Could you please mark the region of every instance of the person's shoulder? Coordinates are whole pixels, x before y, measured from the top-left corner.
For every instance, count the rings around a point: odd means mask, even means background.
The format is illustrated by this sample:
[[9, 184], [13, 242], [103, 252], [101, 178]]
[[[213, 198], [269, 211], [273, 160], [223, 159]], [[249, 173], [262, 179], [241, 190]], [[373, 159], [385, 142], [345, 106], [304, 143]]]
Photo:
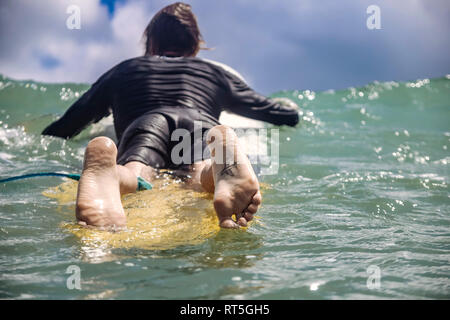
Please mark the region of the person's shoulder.
[[239, 79], [244, 82], [246, 82], [244, 78], [241, 74], [231, 67], [227, 65], [224, 63], [213, 60], [202, 58], [195, 58], [198, 60], [213, 67], [213, 68], [218, 69], [222, 71], [227, 74], [231, 75], [238, 78]]
[[115, 69], [120, 69], [126, 67], [131, 67], [139, 65], [143, 65], [142, 64], [150, 61], [152, 57], [148, 56], [137, 56], [139, 57], [135, 57], [124, 60], [112, 68]]

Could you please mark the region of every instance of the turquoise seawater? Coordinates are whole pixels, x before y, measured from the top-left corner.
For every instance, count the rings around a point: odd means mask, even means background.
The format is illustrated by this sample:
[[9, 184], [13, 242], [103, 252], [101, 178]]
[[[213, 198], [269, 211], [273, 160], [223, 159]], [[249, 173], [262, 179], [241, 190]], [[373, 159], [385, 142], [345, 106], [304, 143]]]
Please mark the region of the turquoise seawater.
[[[39, 299], [79, 299], [94, 298], [139, 299], [407, 299], [450, 298], [450, 195], [449, 191], [450, 135], [450, 75], [440, 78], [401, 82], [372, 83], [360, 88], [320, 92], [301, 90], [276, 92], [273, 96], [290, 98], [298, 103], [304, 114], [297, 128], [280, 127], [280, 166], [278, 175], [260, 177], [269, 187], [265, 192], [259, 221], [247, 230], [223, 230], [200, 244], [183, 245], [167, 250], [151, 250], [130, 247], [106, 251], [101, 246], [87, 254], [80, 239], [60, 226], [63, 222], [74, 221], [74, 215], [66, 212], [67, 208], [42, 195], [43, 191], [62, 182], [59, 178], [42, 178], [19, 181], [0, 185], [0, 298]], [[79, 172], [82, 165], [83, 151], [89, 139], [108, 130], [105, 125], [98, 125], [70, 141], [39, 135], [41, 130], [65, 111], [89, 86], [84, 84], [53, 84], [30, 81], [15, 81], [0, 75], [0, 178], [27, 173], [49, 171]], [[81, 269], [81, 290], [68, 290], [66, 269], [73, 264]]]

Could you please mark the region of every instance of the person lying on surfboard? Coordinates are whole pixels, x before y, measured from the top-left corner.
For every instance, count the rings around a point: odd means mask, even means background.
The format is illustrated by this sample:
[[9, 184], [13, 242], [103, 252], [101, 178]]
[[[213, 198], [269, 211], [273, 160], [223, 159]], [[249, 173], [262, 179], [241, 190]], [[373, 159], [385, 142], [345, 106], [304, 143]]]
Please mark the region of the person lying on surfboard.
[[[41, 134], [60, 137], [68, 139], [78, 134], [90, 124], [98, 121], [112, 113], [118, 144], [106, 137], [98, 137], [91, 140], [85, 151], [83, 169], [79, 183], [76, 204], [76, 218], [80, 224], [107, 227], [122, 227], [126, 225], [126, 217], [121, 201], [121, 195], [136, 191], [140, 181], [152, 181], [157, 169], [170, 169], [188, 171], [190, 176], [188, 183], [214, 194], [213, 204], [222, 228], [236, 228], [247, 225], [257, 211], [262, 201], [258, 180], [246, 155], [239, 144], [235, 132], [229, 127], [220, 124], [218, 120], [222, 110], [228, 110], [239, 115], [279, 125], [295, 126], [299, 121], [298, 110], [291, 105], [280, 104], [253, 91], [236, 72], [219, 64], [196, 57], [203, 40], [190, 5], [178, 2], [160, 10], [149, 23], [144, 33], [146, 48], [145, 55], [123, 61], [101, 76], [65, 113], [61, 118], [48, 126]], [[196, 124], [201, 123], [201, 141], [192, 141], [191, 149], [200, 149], [202, 152], [193, 152], [190, 157], [184, 157], [181, 164], [173, 160], [172, 152], [175, 145], [172, 133], [181, 128], [191, 136], [195, 135]], [[236, 213], [236, 221], [231, 217]]]

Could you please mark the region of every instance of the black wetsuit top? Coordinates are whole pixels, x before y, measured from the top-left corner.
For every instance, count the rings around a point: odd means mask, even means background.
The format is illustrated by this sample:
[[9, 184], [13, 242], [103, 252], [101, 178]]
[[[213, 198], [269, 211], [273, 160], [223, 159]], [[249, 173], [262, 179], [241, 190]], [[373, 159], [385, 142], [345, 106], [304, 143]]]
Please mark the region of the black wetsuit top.
[[169, 115], [176, 120], [177, 124], [182, 117], [184, 121], [200, 120], [208, 123], [212, 126], [217, 124], [221, 111], [227, 110], [240, 115], [278, 125], [296, 125], [299, 120], [297, 110], [275, 102], [255, 92], [237, 75], [224, 69], [219, 65], [199, 58], [187, 57], [174, 58], [155, 56], [143, 56], [124, 61], [102, 75], [82, 97], [73, 104], [60, 119], [51, 124], [44, 130], [42, 134], [68, 138], [75, 136], [87, 126], [113, 113], [115, 131], [120, 144], [125, 131], [140, 118], [139, 130], [155, 131], [155, 120], [145, 119], [145, 115], [156, 114]]

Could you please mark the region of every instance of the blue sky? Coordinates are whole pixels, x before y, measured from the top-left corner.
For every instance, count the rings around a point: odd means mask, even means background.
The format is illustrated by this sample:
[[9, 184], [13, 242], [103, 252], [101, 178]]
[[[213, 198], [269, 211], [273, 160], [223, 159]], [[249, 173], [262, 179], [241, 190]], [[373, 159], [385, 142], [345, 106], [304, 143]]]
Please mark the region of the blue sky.
[[[408, 80], [441, 76], [450, 73], [450, 2], [446, 0], [279, 0], [193, 0], [189, 2], [197, 16], [206, 44], [214, 50], [200, 52], [200, 56], [226, 63], [240, 72], [257, 91], [268, 94], [285, 89], [305, 89], [320, 90], [345, 88], [351, 86], [361, 86], [373, 81]], [[19, 79], [32, 79], [49, 82], [93, 82], [104, 72], [119, 62], [143, 53], [141, 38], [142, 32], [152, 17], [159, 9], [174, 1], [156, 0], [39, 0], [1, 0], [0, 5], [0, 73]], [[81, 30], [70, 30], [66, 29], [67, 7], [73, 3], [81, 8]], [[381, 30], [369, 30], [366, 25], [368, 5], [379, 5], [381, 12]]]
[[125, 0], [101, 0], [100, 2], [101, 4], [106, 6], [108, 9], [109, 14], [112, 15], [114, 14], [116, 3], [121, 4], [123, 4], [127, 1]]

